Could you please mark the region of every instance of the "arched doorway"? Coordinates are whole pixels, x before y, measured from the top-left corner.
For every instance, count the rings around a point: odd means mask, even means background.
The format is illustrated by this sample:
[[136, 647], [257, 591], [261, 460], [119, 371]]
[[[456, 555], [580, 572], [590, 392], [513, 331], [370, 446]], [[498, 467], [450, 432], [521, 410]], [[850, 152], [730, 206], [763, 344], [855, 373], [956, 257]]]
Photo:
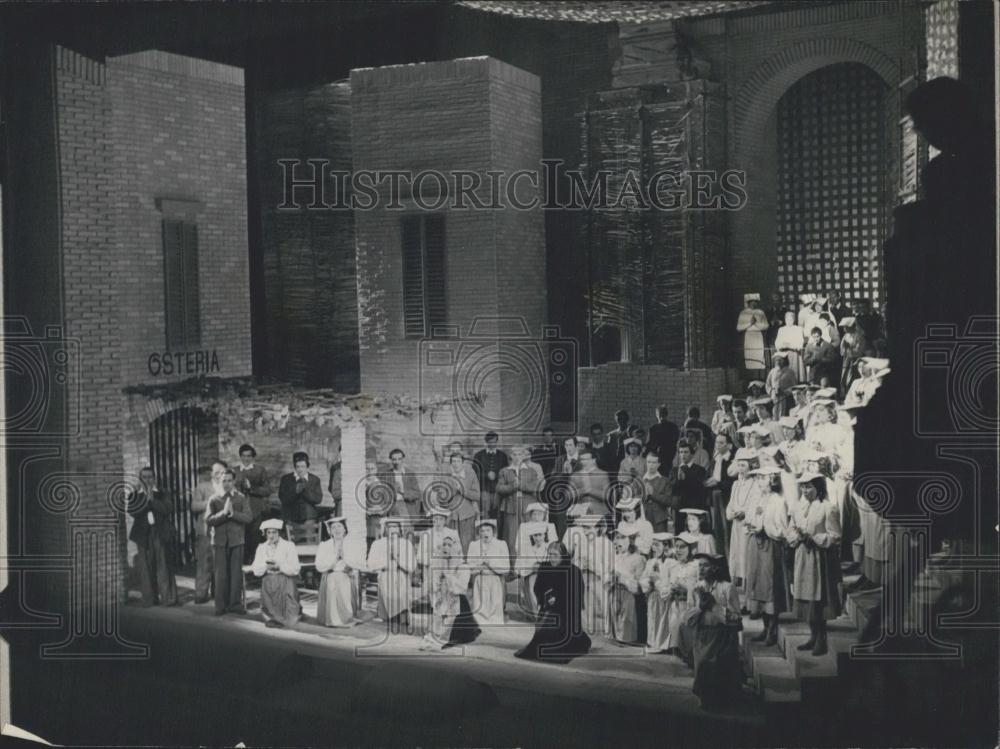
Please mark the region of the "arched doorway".
[[192, 493], [197, 483], [198, 466], [209, 465], [219, 457], [219, 435], [217, 415], [208, 413], [199, 408], [181, 407], [160, 416], [149, 424], [149, 460], [161, 489], [167, 491], [174, 502], [174, 525], [178, 532], [174, 563], [178, 568], [194, 563], [194, 529], [190, 506]]
[[882, 248], [886, 235], [885, 199], [887, 194], [886, 85], [877, 73], [861, 63], [840, 63], [821, 68], [800, 79], [783, 94], [777, 105], [777, 287], [789, 303], [801, 294], [838, 292], [845, 301], [866, 299], [876, 306], [883, 302]]

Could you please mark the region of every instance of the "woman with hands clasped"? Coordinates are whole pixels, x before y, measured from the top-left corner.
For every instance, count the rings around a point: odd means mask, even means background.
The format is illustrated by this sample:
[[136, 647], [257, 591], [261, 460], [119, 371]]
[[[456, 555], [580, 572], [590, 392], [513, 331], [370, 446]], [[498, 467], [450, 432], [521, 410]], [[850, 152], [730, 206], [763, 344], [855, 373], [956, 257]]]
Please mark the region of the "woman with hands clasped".
[[317, 620], [319, 624], [330, 627], [349, 627], [357, 624], [357, 608], [359, 579], [358, 572], [365, 566], [364, 541], [360, 538], [349, 538], [345, 517], [335, 517], [326, 521], [325, 525], [330, 537], [320, 543], [317, 549], [315, 561], [316, 570], [322, 574], [318, 595]]
[[496, 538], [496, 520], [480, 519], [478, 526], [479, 538], [470, 545], [467, 557], [467, 563], [473, 579], [472, 612], [478, 625], [502, 625], [505, 620], [504, 615], [506, 592], [506, 576], [510, 570], [510, 555], [509, 548], [505, 542]]

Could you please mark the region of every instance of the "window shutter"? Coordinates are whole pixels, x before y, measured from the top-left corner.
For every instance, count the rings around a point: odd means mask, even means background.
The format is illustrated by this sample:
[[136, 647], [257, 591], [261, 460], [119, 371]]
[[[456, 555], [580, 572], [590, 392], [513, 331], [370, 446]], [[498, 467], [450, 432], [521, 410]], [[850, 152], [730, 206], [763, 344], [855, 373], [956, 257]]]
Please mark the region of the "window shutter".
[[425, 336], [424, 280], [422, 254], [421, 217], [404, 217], [401, 222], [401, 236], [403, 268], [403, 320], [405, 337], [420, 337]]
[[164, 275], [166, 343], [168, 350], [174, 350], [183, 347], [185, 342], [183, 234], [182, 222], [163, 218], [162, 227], [164, 262]]
[[199, 268], [198, 259], [198, 238], [197, 227], [194, 223], [184, 222], [182, 226], [183, 247], [184, 315], [184, 324], [186, 348], [199, 346], [201, 341], [200, 318]]
[[445, 221], [443, 216], [424, 216], [424, 246], [426, 318], [427, 324], [426, 334], [431, 335], [434, 326], [447, 323], [445, 256]]

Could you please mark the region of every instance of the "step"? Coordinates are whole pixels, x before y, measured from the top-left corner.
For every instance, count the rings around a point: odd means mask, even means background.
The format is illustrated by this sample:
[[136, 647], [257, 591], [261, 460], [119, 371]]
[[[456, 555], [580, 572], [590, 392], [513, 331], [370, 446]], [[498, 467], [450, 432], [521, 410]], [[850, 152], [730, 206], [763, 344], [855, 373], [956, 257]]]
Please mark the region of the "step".
[[800, 690], [788, 691], [778, 691], [768, 688], [764, 688], [762, 696], [764, 703], [770, 705], [796, 705], [801, 703], [802, 697]]
[[800, 692], [800, 683], [789, 663], [781, 655], [754, 655], [751, 660], [753, 673], [752, 680], [757, 691], [762, 694], [765, 689], [774, 692]]

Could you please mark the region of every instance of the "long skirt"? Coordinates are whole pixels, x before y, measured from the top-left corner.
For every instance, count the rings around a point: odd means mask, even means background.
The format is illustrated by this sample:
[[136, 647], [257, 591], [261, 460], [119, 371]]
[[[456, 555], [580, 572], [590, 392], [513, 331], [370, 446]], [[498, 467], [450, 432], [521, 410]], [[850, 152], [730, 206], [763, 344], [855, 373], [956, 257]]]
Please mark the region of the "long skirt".
[[766, 369], [764, 345], [764, 340], [760, 331], [748, 331], [744, 332], [744, 349], [745, 369], [753, 371]]
[[383, 570], [378, 573], [378, 617], [387, 620], [392, 619], [409, 610], [412, 597], [410, 575], [399, 569], [392, 571]]
[[554, 663], [567, 663], [571, 658], [589, 653], [592, 639], [583, 631], [573, 632], [569, 625], [572, 618], [568, 612], [542, 609], [532, 640], [523, 648], [515, 653], [515, 657]]
[[835, 548], [810, 550], [800, 546], [796, 551], [794, 591], [796, 616], [805, 621], [835, 620], [842, 612], [839, 590], [839, 583], [841, 579], [838, 550]]
[[349, 627], [357, 623], [356, 617], [357, 613], [356, 606], [358, 587], [358, 580], [357, 573], [341, 571], [331, 571], [323, 574], [319, 588], [317, 615], [317, 620], [319, 624], [330, 627]]
[[739, 694], [743, 680], [741, 665], [738, 633], [740, 628], [732, 625], [703, 626], [701, 611], [690, 613], [685, 628], [689, 633], [692, 649], [692, 658], [695, 675], [692, 692], [700, 697], [704, 706], [720, 706], [728, 704]]
[[472, 602], [473, 613], [479, 625], [502, 625], [504, 621], [504, 614], [506, 594], [505, 580], [500, 576], [487, 572], [478, 574], [475, 577], [472, 588], [473, 597]]
[[728, 560], [729, 564], [729, 569], [733, 584], [742, 590], [744, 586], [744, 579], [746, 575], [746, 565], [747, 549], [749, 537], [742, 520], [733, 520], [732, 527]]
[[775, 615], [792, 610], [791, 588], [786, 577], [784, 543], [756, 533], [749, 541], [747, 562], [746, 595], [749, 610], [752, 614], [761, 613]]
[[725, 515], [726, 506], [728, 498], [719, 487], [711, 490], [710, 508], [709, 508], [712, 532], [716, 542], [716, 549], [729, 559], [731, 525]]
[[584, 601], [582, 612], [583, 629], [592, 636], [609, 634], [610, 630], [609, 601], [609, 592], [604, 586], [597, 574], [591, 571], [583, 571], [584, 589]]
[[636, 595], [629, 591], [624, 585], [616, 584], [612, 590], [613, 608], [613, 615], [611, 619], [611, 637], [617, 641], [630, 644], [639, 642], [636, 606]]
[[519, 604], [522, 611], [532, 617], [537, 616], [539, 609], [538, 601], [535, 596], [533, 588], [537, 574], [531, 574], [520, 579], [520, 591]]
[[266, 621], [274, 620], [285, 626], [294, 626], [301, 617], [301, 609], [295, 578], [279, 573], [266, 574], [262, 579], [260, 598], [263, 615]]
[[647, 596], [647, 634], [646, 643], [650, 652], [665, 652], [671, 645], [669, 620], [670, 606], [670, 599], [662, 597], [657, 591], [653, 590]]

